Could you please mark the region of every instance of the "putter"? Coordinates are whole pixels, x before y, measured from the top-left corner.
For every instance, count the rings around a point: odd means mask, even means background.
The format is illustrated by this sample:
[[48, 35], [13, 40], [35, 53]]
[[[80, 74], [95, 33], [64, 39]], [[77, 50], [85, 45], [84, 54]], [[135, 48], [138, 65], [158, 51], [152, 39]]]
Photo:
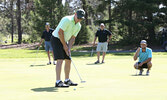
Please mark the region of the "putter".
[[137, 76], [138, 70], [138, 64], [137, 62], [136, 72], [136, 76]]
[[70, 58], [73, 65], [80, 79], [81, 83], [85, 83], [87, 81], [83, 81], [75, 65], [73, 62], [73, 61], [70, 55], [69, 58]]
[[92, 47], [91, 56], [92, 58], [93, 53], [93, 49]]
[[35, 60], [31, 66], [34, 66], [36, 64], [36, 60], [39, 50], [40, 47], [38, 47], [36, 53], [36, 55]]

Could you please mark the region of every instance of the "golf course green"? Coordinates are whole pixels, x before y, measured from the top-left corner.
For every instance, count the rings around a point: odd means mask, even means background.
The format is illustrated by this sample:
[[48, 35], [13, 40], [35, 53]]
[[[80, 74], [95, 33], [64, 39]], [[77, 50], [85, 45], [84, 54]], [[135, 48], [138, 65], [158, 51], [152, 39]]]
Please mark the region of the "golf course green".
[[[134, 62], [133, 59], [133, 53], [108, 53], [105, 59], [105, 63], [101, 64], [93, 64], [96, 60], [96, 55], [90, 58], [90, 53], [79, 53], [73, 52], [72, 57], [73, 61], [79, 72], [82, 78], [87, 83], [80, 83], [80, 80], [72, 64], [71, 67], [71, 80], [78, 83], [79, 85], [75, 87], [63, 88], [55, 88], [54, 86], [56, 78], [55, 73], [55, 65], [46, 65], [47, 61], [47, 56], [43, 50], [39, 50], [37, 54], [36, 50], [16, 49], [4, 49], [0, 51], [0, 100], [167, 100], [167, 52], [154, 52], [152, 61], [153, 65], [149, 76], [146, 76], [146, 71], [145, 69], [142, 76], [135, 76], [136, 71], [133, 67]], [[64, 82], [64, 72], [62, 69], [61, 78]]]

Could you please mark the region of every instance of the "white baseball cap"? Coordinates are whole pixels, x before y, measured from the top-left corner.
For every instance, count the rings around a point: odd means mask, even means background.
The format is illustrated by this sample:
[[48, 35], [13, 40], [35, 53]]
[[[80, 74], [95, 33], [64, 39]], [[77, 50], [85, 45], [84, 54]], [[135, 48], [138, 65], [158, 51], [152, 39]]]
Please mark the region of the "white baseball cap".
[[141, 40], [140, 44], [147, 44], [147, 41], [145, 40]]
[[49, 23], [47, 21], [45, 25], [49, 25]]
[[100, 26], [105, 26], [104, 23], [101, 23]]

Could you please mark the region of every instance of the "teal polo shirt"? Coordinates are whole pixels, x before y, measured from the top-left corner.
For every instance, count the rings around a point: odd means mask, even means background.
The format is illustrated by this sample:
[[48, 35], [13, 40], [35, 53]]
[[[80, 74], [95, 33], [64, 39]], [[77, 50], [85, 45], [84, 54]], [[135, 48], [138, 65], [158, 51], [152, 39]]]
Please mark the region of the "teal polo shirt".
[[74, 19], [74, 15], [71, 16], [66, 16], [62, 18], [57, 27], [52, 34], [53, 36], [59, 38], [58, 32], [60, 28], [64, 31], [64, 36], [65, 42], [69, 41], [72, 36], [75, 36], [75, 38], [78, 34], [81, 28], [81, 25], [79, 21], [76, 25]]
[[149, 58], [152, 58], [152, 49], [151, 49], [147, 47], [146, 46], [146, 51], [144, 52], [142, 52], [142, 48], [140, 48], [139, 57], [138, 55], [139, 59], [139, 62], [143, 62]]

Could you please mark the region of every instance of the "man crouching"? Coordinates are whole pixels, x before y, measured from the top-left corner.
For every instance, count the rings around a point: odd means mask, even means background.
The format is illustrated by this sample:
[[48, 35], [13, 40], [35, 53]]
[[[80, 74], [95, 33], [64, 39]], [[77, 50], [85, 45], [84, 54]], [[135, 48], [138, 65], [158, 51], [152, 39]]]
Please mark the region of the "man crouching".
[[152, 59], [152, 49], [147, 47], [147, 43], [146, 40], [143, 40], [140, 42], [140, 46], [142, 46], [137, 48], [139, 49], [137, 49], [135, 54], [134, 57], [135, 62], [139, 56], [139, 61], [135, 63], [134, 68], [140, 70], [139, 75], [142, 75], [143, 70], [144, 72], [143, 68], [146, 68], [147, 70], [146, 75], [149, 75], [149, 70], [151, 69], [152, 65], [151, 61]]

